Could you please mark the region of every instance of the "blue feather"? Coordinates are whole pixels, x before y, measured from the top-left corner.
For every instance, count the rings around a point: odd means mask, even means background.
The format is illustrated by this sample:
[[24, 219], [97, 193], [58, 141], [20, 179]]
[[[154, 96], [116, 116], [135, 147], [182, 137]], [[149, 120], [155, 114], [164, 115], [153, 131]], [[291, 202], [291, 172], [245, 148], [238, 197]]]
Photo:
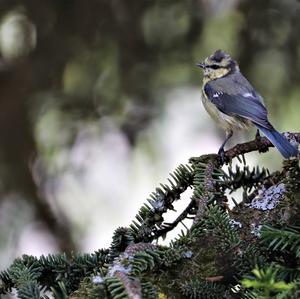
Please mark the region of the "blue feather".
[[286, 138], [273, 128], [274, 129], [268, 129], [261, 126], [257, 124], [255, 124], [271, 142], [279, 151], [283, 156], [283, 157], [287, 159], [288, 158], [293, 157], [298, 155], [298, 150], [292, 145], [289, 142]]

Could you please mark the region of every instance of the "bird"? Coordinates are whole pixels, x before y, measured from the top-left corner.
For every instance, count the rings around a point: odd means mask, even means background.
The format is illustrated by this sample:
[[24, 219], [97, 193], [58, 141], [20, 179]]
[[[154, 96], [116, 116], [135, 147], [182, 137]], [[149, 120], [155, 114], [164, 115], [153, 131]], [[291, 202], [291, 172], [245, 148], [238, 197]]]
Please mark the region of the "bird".
[[298, 156], [298, 149], [288, 142], [289, 141], [272, 126], [268, 119], [268, 112], [264, 104], [262, 96], [258, 93], [241, 72], [238, 64], [229, 54], [222, 50], [218, 50], [206, 58], [203, 62], [195, 64], [202, 69], [204, 73], [202, 89], [202, 101], [205, 108], [208, 113], [226, 133], [226, 137], [218, 152], [224, 162], [224, 148], [226, 143], [233, 136], [233, 131], [246, 129], [254, 125], [257, 129], [256, 138], [260, 139], [260, 130], [278, 150], [286, 160], [287, 158]]

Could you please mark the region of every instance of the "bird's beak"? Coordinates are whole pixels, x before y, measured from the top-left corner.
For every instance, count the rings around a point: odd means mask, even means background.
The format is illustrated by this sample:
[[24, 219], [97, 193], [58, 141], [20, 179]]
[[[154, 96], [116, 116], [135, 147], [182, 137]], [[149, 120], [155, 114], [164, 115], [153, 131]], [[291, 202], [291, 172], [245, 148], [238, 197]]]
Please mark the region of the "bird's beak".
[[202, 68], [203, 70], [206, 66], [205, 63], [201, 62], [202, 63], [197, 63], [196, 66]]

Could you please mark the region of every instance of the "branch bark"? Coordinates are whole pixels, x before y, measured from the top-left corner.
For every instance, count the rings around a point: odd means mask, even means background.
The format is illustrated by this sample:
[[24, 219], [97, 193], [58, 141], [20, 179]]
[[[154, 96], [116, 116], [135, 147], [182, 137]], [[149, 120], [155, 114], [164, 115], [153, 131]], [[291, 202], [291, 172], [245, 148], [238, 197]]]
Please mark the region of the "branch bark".
[[[230, 149], [225, 152], [225, 161], [227, 162], [240, 155], [255, 151], [264, 152], [268, 151], [269, 148], [275, 146], [265, 137], [261, 137], [261, 138], [250, 141], [245, 143], [239, 144]], [[300, 141], [300, 133], [292, 133], [286, 132], [288, 133], [284, 133], [289, 141], [296, 141], [299, 145]]]

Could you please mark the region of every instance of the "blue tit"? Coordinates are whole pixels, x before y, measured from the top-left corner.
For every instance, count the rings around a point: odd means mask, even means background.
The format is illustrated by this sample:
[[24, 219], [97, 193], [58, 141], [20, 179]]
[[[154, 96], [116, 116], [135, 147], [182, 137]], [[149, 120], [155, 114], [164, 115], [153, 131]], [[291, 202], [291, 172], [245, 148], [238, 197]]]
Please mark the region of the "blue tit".
[[289, 142], [285, 137], [275, 130], [268, 119], [268, 113], [262, 98], [242, 74], [236, 61], [232, 59], [230, 55], [221, 50], [217, 50], [215, 53], [205, 59], [204, 63], [198, 63], [197, 66], [203, 69], [204, 74], [202, 91], [203, 93], [202, 99], [204, 107], [210, 115], [226, 132], [226, 138], [219, 150], [220, 155], [224, 156], [224, 147], [226, 143], [232, 136], [234, 130], [238, 130], [245, 129], [254, 124], [270, 141], [279, 151], [285, 159], [298, 155], [298, 150], [293, 146]]

